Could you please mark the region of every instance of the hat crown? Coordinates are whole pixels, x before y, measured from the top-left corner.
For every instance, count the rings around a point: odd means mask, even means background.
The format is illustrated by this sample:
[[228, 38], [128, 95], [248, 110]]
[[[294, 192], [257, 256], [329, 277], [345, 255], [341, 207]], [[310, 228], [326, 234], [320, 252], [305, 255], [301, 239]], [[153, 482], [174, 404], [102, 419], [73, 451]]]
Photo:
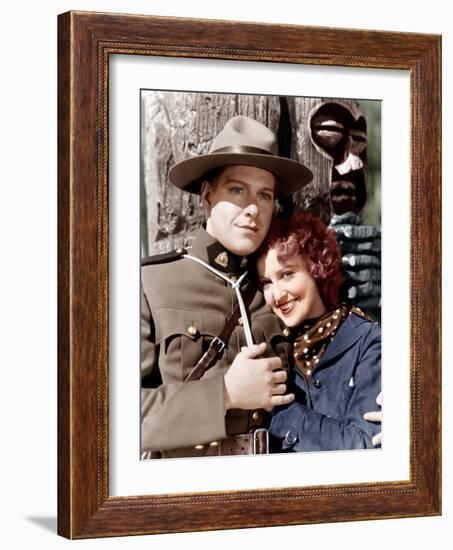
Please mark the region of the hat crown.
[[259, 149], [265, 154], [277, 155], [277, 144], [275, 134], [265, 126], [255, 120], [245, 116], [236, 116], [228, 121], [223, 129], [214, 140], [210, 149], [210, 153], [220, 152], [229, 148], [236, 148], [241, 147]]

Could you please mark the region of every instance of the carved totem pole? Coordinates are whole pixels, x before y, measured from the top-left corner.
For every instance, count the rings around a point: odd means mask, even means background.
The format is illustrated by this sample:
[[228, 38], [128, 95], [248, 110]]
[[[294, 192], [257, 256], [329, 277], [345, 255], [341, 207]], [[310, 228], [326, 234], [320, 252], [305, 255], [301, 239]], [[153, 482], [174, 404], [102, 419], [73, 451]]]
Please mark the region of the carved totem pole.
[[380, 321], [381, 293], [381, 231], [373, 225], [364, 225], [361, 220], [361, 215], [366, 205], [367, 197], [367, 124], [365, 114], [355, 102], [345, 102], [326, 100], [314, 108], [308, 118], [310, 136], [319, 153], [326, 157], [331, 166], [330, 175], [330, 200], [332, 211], [330, 225], [336, 232], [338, 241], [341, 247], [344, 278], [342, 291], [344, 299], [350, 300], [372, 314], [376, 319]]

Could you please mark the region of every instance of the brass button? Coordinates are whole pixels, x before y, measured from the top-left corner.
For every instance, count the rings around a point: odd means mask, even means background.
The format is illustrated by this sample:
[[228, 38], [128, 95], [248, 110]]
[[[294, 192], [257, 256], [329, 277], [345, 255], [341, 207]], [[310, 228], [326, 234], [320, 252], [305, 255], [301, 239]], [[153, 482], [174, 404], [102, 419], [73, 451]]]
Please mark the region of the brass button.
[[229, 277], [229, 278], [232, 283], [236, 283], [238, 279], [237, 278], [237, 277], [233, 275]]
[[252, 415], [252, 419], [255, 421], [258, 421], [260, 418], [260, 413], [258, 411], [254, 411]]
[[219, 443], [217, 442], [219, 441], [214, 441], [210, 443], [210, 447], [217, 447]]
[[193, 448], [196, 448], [194, 449], [200, 451], [204, 449], [204, 445], [200, 444], [198, 445], [197, 445]]
[[242, 317], [239, 317], [238, 322], [238, 324], [242, 326], [243, 324], [243, 322]]
[[179, 254], [180, 254], [184, 253], [184, 249], [180, 247], [176, 249], [176, 253]]
[[283, 329], [283, 334], [286, 338], [287, 337], [290, 335], [290, 330], [288, 328], [284, 328], [286, 329]]
[[322, 384], [322, 383], [318, 378], [316, 381], [315, 379], [314, 385], [317, 389], [321, 388]]
[[190, 336], [195, 336], [198, 332], [198, 331], [195, 326], [192, 325], [188, 327], [187, 331]]
[[310, 373], [312, 372], [309, 368], [308, 370], [307, 368], [306, 373], [308, 376], [312, 374]]

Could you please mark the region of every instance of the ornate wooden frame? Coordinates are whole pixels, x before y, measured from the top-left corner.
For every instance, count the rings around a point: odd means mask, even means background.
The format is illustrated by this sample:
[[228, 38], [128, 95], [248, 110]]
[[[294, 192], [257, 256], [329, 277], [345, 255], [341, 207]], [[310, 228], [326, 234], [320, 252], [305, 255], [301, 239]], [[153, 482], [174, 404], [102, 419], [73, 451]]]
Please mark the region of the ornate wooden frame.
[[[58, 533], [69, 538], [77, 538], [386, 518], [441, 514], [441, 117], [441, 37], [433, 35], [202, 20], [76, 12], [59, 15], [58, 136], [59, 278], [58, 419]], [[108, 444], [108, 388], [109, 384], [108, 301], [109, 292], [108, 263], [108, 91], [110, 54], [204, 58], [398, 69], [410, 70], [411, 118], [411, 301], [410, 359], [411, 419], [410, 481], [189, 494], [123, 497], [109, 497]]]

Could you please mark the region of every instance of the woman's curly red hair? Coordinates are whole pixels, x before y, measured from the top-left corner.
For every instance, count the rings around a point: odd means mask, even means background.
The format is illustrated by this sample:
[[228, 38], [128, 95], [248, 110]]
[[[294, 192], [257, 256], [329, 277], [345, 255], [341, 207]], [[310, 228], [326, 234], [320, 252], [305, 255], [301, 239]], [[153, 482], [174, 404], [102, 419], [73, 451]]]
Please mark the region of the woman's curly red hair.
[[259, 256], [265, 255], [270, 248], [276, 249], [278, 261], [284, 264], [290, 257], [301, 254], [309, 271], [315, 280], [323, 304], [328, 309], [338, 304], [339, 289], [342, 282], [341, 267], [341, 255], [334, 231], [327, 228], [321, 220], [306, 212], [300, 212], [287, 219], [275, 218], [272, 222], [266, 238], [259, 250]]

